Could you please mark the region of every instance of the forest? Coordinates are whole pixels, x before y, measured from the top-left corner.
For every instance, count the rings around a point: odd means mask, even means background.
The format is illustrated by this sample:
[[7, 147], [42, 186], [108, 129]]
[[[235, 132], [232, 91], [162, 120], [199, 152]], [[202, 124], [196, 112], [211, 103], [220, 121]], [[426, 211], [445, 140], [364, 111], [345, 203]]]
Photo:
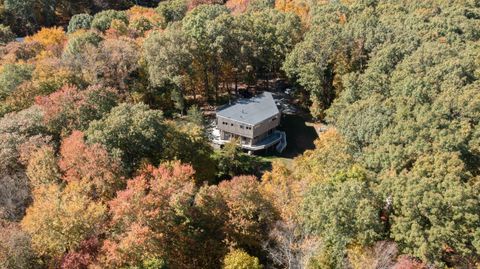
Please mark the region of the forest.
[[[0, 0], [0, 269], [97, 269], [102, 268], [143, 269], [223, 268], [228, 269], [321, 269], [325, 268], [386, 269], [480, 268], [480, 0], [213, 0]], [[234, 142], [215, 150], [207, 135], [208, 111], [238, 96], [239, 88], [275, 90], [275, 81], [283, 80], [294, 90], [295, 102], [308, 112], [313, 121], [325, 123], [329, 128], [320, 134], [313, 148], [292, 159], [290, 166], [278, 159], [265, 166], [262, 158], [243, 152]]]

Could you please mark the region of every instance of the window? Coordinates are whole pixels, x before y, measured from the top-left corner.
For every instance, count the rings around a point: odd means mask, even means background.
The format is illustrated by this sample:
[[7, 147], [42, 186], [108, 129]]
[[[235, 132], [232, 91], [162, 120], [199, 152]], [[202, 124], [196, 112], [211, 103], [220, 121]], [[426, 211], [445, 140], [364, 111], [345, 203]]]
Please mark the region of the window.
[[244, 125], [239, 125], [241, 129], [244, 129]]
[[231, 122], [231, 126], [234, 126], [233, 122], [232, 124]]

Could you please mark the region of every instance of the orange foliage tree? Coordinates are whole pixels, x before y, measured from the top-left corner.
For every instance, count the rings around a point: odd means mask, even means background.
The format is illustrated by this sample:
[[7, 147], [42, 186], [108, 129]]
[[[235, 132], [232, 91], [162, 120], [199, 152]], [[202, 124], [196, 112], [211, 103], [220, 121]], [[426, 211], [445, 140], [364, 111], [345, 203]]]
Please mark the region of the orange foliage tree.
[[93, 197], [98, 197], [105, 200], [108, 200], [114, 197], [116, 191], [121, 189], [125, 184], [122, 174], [122, 169], [120, 160], [110, 156], [104, 146], [99, 144], [89, 145], [85, 143], [83, 133], [79, 131], [74, 131], [71, 135], [63, 140], [60, 150], [61, 159], [59, 161], [59, 166], [63, 174], [63, 179], [68, 182], [81, 181], [91, 185], [92, 191], [91, 193]]

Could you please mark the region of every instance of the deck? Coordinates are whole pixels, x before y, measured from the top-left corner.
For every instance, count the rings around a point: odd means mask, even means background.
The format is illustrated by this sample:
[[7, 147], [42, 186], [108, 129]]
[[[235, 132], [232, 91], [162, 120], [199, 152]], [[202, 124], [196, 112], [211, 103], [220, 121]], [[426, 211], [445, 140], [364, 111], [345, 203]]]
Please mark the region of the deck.
[[[284, 139], [285, 133], [277, 130], [272, 134], [263, 139], [254, 145], [248, 145], [244, 144], [240, 145], [242, 148], [251, 151], [257, 151], [269, 148], [280, 142]], [[214, 138], [213, 138], [212, 142], [219, 145], [223, 145], [230, 142], [230, 140], [224, 140], [220, 139], [220, 135], [218, 129], [214, 129], [212, 133]]]

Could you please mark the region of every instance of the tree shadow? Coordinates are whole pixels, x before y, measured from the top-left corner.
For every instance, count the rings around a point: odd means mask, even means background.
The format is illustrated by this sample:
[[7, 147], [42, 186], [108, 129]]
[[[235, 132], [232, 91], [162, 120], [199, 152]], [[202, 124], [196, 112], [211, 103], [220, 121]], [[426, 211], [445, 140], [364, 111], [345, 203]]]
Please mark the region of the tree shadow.
[[317, 133], [314, 127], [306, 125], [306, 119], [300, 115], [296, 115], [284, 114], [282, 117], [281, 124], [278, 129], [286, 132], [287, 140], [287, 146], [284, 152], [277, 154], [281, 157], [289, 158], [293, 158], [298, 156], [302, 154], [307, 150], [314, 149], [315, 147], [314, 142], [318, 137]]

